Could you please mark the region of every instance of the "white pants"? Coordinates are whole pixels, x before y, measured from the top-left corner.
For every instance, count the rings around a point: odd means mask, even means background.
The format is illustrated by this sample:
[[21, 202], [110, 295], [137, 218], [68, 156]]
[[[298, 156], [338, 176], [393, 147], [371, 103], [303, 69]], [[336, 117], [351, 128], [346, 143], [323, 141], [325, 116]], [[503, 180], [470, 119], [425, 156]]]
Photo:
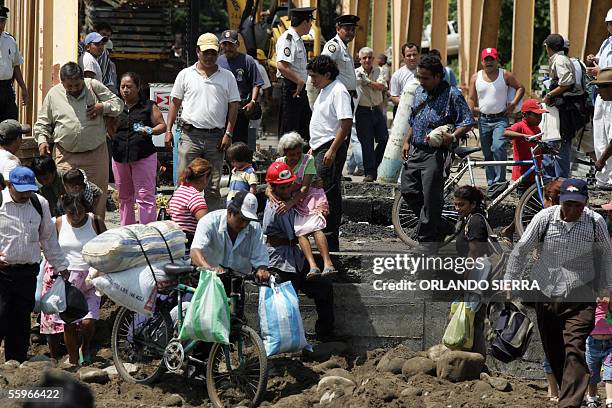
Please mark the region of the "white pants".
[[[612, 101], [603, 101], [601, 97], [597, 96], [594, 109], [593, 124], [593, 130], [594, 148], [596, 156], [599, 159], [609, 144], [612, 140]], [[604, 168], [596, 174], [597, 184], [600, 185], [612, 185], [612, 158], [608, 159]]]

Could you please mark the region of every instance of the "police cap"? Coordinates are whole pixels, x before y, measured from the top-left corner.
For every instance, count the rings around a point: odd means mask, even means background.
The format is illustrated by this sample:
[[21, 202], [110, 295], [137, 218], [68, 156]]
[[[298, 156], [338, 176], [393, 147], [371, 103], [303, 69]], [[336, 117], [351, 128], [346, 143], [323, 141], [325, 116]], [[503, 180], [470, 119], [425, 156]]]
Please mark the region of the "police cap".
[[7, 7], [1, 6], [0, 7], [0, 18], [5, 19], [9, 18], [8, 17], [8, 15], [9, 9]]
[[336, 18], [335, 21], [336, 25], [341, 26], [356, 26], [360, 19], [358, 16], [347, 14], [349, 15], [343, 15]]
[[314, 7], [304, 7], [302, 8], [292, 8], [289, 13], [291, 18], [295, 17], [303, 20], [310, 19], [314, 19], [313, 12], [317, 9]]

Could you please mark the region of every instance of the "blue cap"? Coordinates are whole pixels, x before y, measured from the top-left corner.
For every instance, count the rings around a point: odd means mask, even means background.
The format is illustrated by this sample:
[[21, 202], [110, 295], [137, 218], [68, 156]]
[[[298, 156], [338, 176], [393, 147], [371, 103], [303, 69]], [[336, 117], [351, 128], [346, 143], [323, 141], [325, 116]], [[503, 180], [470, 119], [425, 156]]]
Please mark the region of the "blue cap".
[[560, 190], [560, 202], [570, 201], [574, 201], [584, 203], [588, 200], [588, 186], [586, 181], [579, 179], [571, 178], [565, 180], [562, 184]]
[[100, 34], [96, 32], [91, 32], [85, 37], [84, 44], [88, 45], [92, 43], [98, 43], [109, 40], [108, 39], [108, 38], [103, 36]]
[[38, 191], [38, 186], [37, 188], [34, 172], [30, 168], [22, 166], [18, 166], [11, 171], [9, 175], [9, 180], [15, 189], [15, 190], [19, 192]]

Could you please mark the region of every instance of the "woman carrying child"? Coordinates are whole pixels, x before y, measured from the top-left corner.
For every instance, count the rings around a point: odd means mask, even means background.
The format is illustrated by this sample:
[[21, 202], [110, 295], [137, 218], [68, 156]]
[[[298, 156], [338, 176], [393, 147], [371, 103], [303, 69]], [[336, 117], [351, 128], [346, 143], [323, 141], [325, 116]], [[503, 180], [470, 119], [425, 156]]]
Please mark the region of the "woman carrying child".
[[[295, 232], [301, 249], [309, 264], [310, 269], [306, 277], [312, 279], [318, 276], [328, 276], [338, 273], [333, 265], [329, 252], [327, 240], [323, 232], [326, 225], [326, 219], [329, 209], [325, 191], [313, 182], [316, 172], [314, 157], [308, 154], [303, 153], [303, 148], [306, 143], [296, 131], [282, 135], [278, 145], [279, 153], [283, 156], [276, 160], [286, 163], [297, 177], [292, 188], [293, 194], [291, 200], [284, 202], [274, 195], [269, 187], [266, 194], [270, 200], [279, 204], [277, 211], [281, 214], [294, 207], [296, 212], [295, 221]], [[314, 258], [309, 239], [310, 234], [314, 236], [315, 242], [324, 262], [323, 273], [319, 268]]]

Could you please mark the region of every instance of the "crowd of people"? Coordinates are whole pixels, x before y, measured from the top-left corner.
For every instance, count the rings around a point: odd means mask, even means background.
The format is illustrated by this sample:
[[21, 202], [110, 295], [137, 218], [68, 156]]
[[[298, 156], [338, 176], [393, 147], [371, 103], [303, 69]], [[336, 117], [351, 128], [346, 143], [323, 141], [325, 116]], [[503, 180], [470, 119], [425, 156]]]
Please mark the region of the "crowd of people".
[[[168, 204], [168, 215], [184, 231], [193, 265], [216, 269], [223, 267], [254, 274], [260, 280], [292, 281], [293, 286], [315, 300], [318, 316], [315, 334], [323, 341], [340, 338], [334, 329], [333, 290], [330, 278], [337, 273], [330, 253], [339, 251], [342, 214], [342, 179], [351, 143], [355, 169], [363, 169], [364, 182], [375, 182], [388, 139], [387, 100], [397, 107], [407, 86], [418, 82], [402, 150], [404, 161], [400, 190], [406, 203], [419, 218], [417, 237], [426, 255], [435, 255], [445, 236], [456, 233], [456, 225], [446, 225], [441, 216], [444, 203], [443, 189], [450, 152], [477, 125], [485, 160], [507, 161], [507, 141], [512, 141], [514, 161], [531, 160], [531, 143], [527, 138], [544, 134], [560, 154], [543, 156], [546, 177], [556, 179], [547, 185], [545, 195], [553, 204], [537, 214], [515, 246], [508, 263], [506, 277], [515, 279], [523, 272], [528, 255], [538, 248], [541, 252], [530, 272], [540, 283], [543, 298], [535, 307], [542, 341], [561, 407], [579, 407], [588, 386], [588, 403], [594, 408], [599, 366], [605, 366], [603, 381], [612, 384], [612, 329], [604, 324], [609, 302], [608, 292], [599, 294], [598, 302], [569, 300], [585, 297], [589, 282], [605, 277], [607, 289], [612, 289], [612, 250], [609, 239], [610, 221], [588, 207], [587, 181], [571, 178], [572, 146], [592, 156], [599, 190], [612, 190], [612, 8], [605, 19], [609, 34], [596, 55], [589, 55], [584, 62], [568, 58], [568, 44], [560, 34], [550, 34], [543, 43], [551, 65], [542, 100], [524, 99], [525, 88], [510, 71], [501, 68], [496, 48], [484, 48], [481, 53], [482, 69], [471, 77], [466, 100], [450, 68], [444, 66], [436, 49], [421, 56], [418, 44], [402, 44], [402, 66], [390, 78], [386, 58], [365, 47], [358, 51], [358, 68], [349, 50], [360, 18], [348, 14], [336, 18], [336, 36], [322, 46], [322, 54], [309, 61], [302, 37], [310, 31], [315, 8], [293, 8], [290, 13], [291, 26], [276, 42], [276, 60], [281, 91], [278, 150], [281, 155], [267, 170], [263, 222], [258, 223], [257, 175], [253, 166], [253, 122], [261, 117], [260, 101], [268, 79], [254, 57], [239, 52], [239, 35], [234, 31], [201, 34], [196, 45], [197, 62], [179, 72], [173, 84], [167, 121], [155, 103], [142, 96], [140, 75], [127, 71], [118, 79], [110, 53], [112, 28], [104, 23], [84, 38], [78, 63], [68, 62], [59, 68], [60, 82], [45, 95], [33, 129], [18, 122], [12, 80], [16, 80], [26, 104], [28, 95], [18, 66], [24, 62], [12, 37], [3, 31], [8, 9], [0, 9], [0, 46], [14, 51], [0, 54], [0, 172], [3, 177], [0, 212], [0, 341], [4, 340], [5, 360], [25, 361], [41, 253], [45, 255], [43, 294], [60, 277], [82, 290], [90, 311], [79, 323], [64, 324], [57, 315], [41, 315], [41, 333], [46, 334], [52, 358], [60, 356], [60, 336], [63, 332], [69, 364], [86, 364], [92, 361], [91, 342], [101, 300], [85, 278], [89, 268], [81, 254], [82, 246], [104, 231], [109, 175], [113, 176], [118, 193], [121, 226], [157, 220], [155, 199], [158, 161], [152, 135], [164, 135], [167, 148], [176, 143], [172, 128], [179, 126], [178, 153], [179, 183]], [[457, 256], [480, 258], [488, 255], [482, 246], [492, 234], [482, 206], [485, 195], [475, 186], [463, 186], [454, 193], [454, 202], [463, 223], [456, 240]], [[41, 154], [27, 168], [16, 157], [24, 134], [32, 132]], [[507, 180], [505, 165], [486, 167], [487, 189], [492, 190]], [[225, 160], [233, 167], [228, 196], [221, 196], [221, 175]], [[484, 311], [475, 300], [477, 334], [483, 331]], [[542, 123], [543, 114], [557, 117], [559, 125], [556, 129]], [[484, 336], [479, 337], [472, 351], [486, 354]], [[324, 263], [317, 265], [310, 238], [314, 241]], [[513, 167], [512, 180], [520, 180], [525, 168]], [[592, 129], [577, 142], [576, 134], [586, 127]], [[511, 117], [519, 110], [522, 120], [510, 125]], [[606, 405], [612, 408], [612, 385]], [[512, 225], [502, 235], [513, 237]], [[522, 180], [525, 189], [534, 178]], [[362, 160], [355, 159], [359, 147]]]

